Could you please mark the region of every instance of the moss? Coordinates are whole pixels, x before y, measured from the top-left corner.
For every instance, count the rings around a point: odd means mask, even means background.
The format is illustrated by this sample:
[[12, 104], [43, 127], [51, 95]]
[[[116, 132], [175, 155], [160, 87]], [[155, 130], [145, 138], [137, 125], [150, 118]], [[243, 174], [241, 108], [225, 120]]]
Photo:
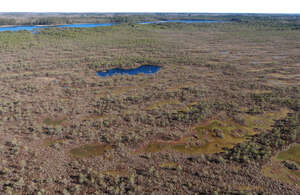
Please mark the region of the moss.
[[122, 169], [120, 170], [112, 170], [102, 171], [101, 174], [108, 175], [115, 177], [120, 176], [127, 176], [129, 175], [128, 170]]
[[195, 133], [191, 136], [184, 137], [179, 141], [174, 142], [154, 141], [144, 147], [140, 152], [144, 152], [148, 153], [159, 152], [167, 150], [183, 153], [192, 154], [212, 154], [222, 152], [224, 147], [231, 148], [235, 146], [236, 144], [244, 142], [248, 139], [249, 136], [254, 135], [258, 133], [255, 129], [269, 130], [274, 122], [275, 119], [279, 119], [285, 117], [289, 110], [287, 109], [282, 109], [275, 112], [270, 112], [260, 115], [250, 115], [246, 114], [243, 116], [245, 121], [245, 125], [242, 125], [234, 121], [229, 119], [225, 120], [219, 120], [213, 119], [195, 127], [194, 130]]
[[261, 186], [247, 185], [236, 185], [238, 186], [234, 186], [233, 188], [240, 191], [247, 191], [245, 192], [250, 191], [255, 191], [253, 190], [258, 191], [263, 191], [264, 189], [265, 188]]
[[172, 100], [166, 100], [158, 101], [154, 103], [146, 108], [148, 110], [159, 109], [164, 107], [168, 105], [178, 105], [182, 107], [183, 107], [185, 106], [181, 105], [181, 102], [175, 99], [170, 99]]
[[277, 158], [280, 160], [287, 160], [294, 161], [299, 167], [300, 165], [300, 144], [296, 144], [296, 145], [291, 146], [289, 149], [278, 154]]
[[58, 143], [62, 143], [66, 141], [65, 139], [48, 139], [44, 140], [44, 141], [43, 145], [47, 147], [50, 146], [52, 146]]
[[[171, 147], [175, 150], [179, 152], [195, 154], [193, 153], [200, 153], [209, 154], [221, 152], [223, 151], [222, 147], [226, 147], [230, 148], [237, 144], [242, 142], [246, 140], [246, 136], [240, 137], [236, 137], [231, 134], [232, 131], [238, 128], [241, 128], [236, 124], [229, 122], [231, 121], [224, 122], [217, 120], [213, 120], [208, 123], [209, 124], [199, 126], [195, 128], [196, 131], [198, 135], [198, 139], [202, 141], [203, 144], [199, 145], [201, 146], [196, 146], [192, 145], [188, 142], [184, 144], [181, 144]], [[224, 132], [222, 137], [217, 136], [216, 131], [216, 130]], [[251, 132], [244, 131], [244, 132], [249, 133]]]
[[300, 185], [300, 173], [294, 170], [291, 170], [286, 167], [282, 165], [281, 161], [276, 157], [274, 157], [270, 160], [272, 161], [266, 165], [262, 168], [262, 171], [265, 176], [270, 177], [274, 179], [278, 180], [285, 183], [294, 184]]
[[51, 126], [56, 126], [60, 125], [64, 122], [66, 121], [66, 117], [59, 119], [60, 118], [55, 118], [55, 119], [47, 117], [47, 119], [46, 117], [43, 121], [44, 124]]
[[[199, 126], [194, 129], [198, 133], [195, 140], [195, 135], [186, 137], [179, 141], [170, 143], [171, 142], [165, 142], [159, 141], [148, 144], [142, 151], [145, 152], [159, 152], [165, 150], [172, 150], [178, 152], [192, 154], [210, 154], [219, 152], [223, 151], [222, 147], [232, 147], [236, 144], [242, 142], [247, 138], [243, 137], [235, 137], [231, 135], [231, 131], [236, 129], [238, 125], [234, 126], [229, 123], [227, 124], [217, 120], [211, 120], [208, 124]], [[223, 131], [223, 137], [218, 137], [215, 132], [215, 130], [220, 130], [221, 128]]]
[[72, 149], [70, 152], [73, 157], [82, 158], [94, 157], [97, 156], [104, 155], [105, 152], [108, 151], [112, 149], [112, 146], [107, 144], [89, 144], [85, 145]]
[[273, 123], [274, 125], [274, 120], [277, 120], [285, 117], [290, 110], [285, 108], [272, 112], [267, 112], [263, 114], [256, 115], [252, 115], [246, 114], [244, 116], [245, 121], [245, 125], [252, 129], [257, 128], [265, 130], [270, 130], [272, 125]]
[[155, 152], [159, 152], [168, 147], [169, 146], [165, 143], [157, 142], [152, 143], [148, 144], [145, 148], [143, 148], [142, 152], [147, 152], [145, 153], [152, 152], [150, 153]]
[[161, 169], [162, 168], [169, 169], [177, 169], [179, 167], [178, 163], [172, 162], [167, 162], [160, 164]]

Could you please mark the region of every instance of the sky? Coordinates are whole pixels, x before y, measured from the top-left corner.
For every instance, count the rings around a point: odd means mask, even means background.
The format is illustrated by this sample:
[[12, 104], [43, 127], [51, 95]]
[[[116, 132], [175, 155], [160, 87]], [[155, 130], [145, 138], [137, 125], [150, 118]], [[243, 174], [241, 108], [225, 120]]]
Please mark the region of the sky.
[[3, 0], [0, 7], [0, 12], [184, 12], [219, 13], [300, 13], [300, 0], [204, 0], [206, 1], [200, 0]]

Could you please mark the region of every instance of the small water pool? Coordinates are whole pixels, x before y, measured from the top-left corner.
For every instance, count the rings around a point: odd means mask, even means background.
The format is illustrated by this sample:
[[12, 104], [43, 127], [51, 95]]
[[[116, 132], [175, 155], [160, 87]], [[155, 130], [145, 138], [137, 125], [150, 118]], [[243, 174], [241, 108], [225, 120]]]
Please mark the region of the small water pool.
[[105, 77], [112, 76], [116, 74], [123, 74], [136, 75], [141, 73], [146, 74], [154, 74], [158, 72], [161, 68], [161, 66], [151, 65], [144, 65], [137, 68], [130, 69], [126, 69], [116, 68], [105, 71], [101, 71], [97, 72], [97, 75], [101, 77]]

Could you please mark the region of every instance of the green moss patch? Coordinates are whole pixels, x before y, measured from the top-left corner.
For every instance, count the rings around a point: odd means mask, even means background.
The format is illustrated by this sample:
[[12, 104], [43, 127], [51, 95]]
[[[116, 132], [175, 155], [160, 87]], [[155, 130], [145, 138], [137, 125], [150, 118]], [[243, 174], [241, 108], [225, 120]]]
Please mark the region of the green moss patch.
[[286, 151], [284, 151], [278, 154], [277, 158], [280, 160], [289, 160], [295, 162], [299, 167], [300, 165], [300, 144], [295, 144], [297, 145], [292, 146]]
[[124, 169], [119, 169], [121, 170], [112, 170], [102, 171], [101, 174], [108, 175], [115, 177], [120, 176], [128, 176], [129, 174], [128, 175], [128, 170]]
[[263, 170], [264, 175], [287, 183], [300, 185], [300, 171], [298, 170], [293, 170], [289, 169], [285, 166], [284, 166], [283, 162], [286, 161], [290, 162], [295, 163], [299, 166], [300, 166], [300, 144], [296, 144], [296, 145], [291, 146], [288, 150], [280, 152], [277, 156], [272, 158], [270, 163], [264, 166], [262, 170]]
[[160, 164], [160, 167], [164, 169], [169, 169], [174, 170], [178, 168], [179, 166], [179, 164], [174, 162], [167, 162]]
[[274, 123], [274, 120], [276, 120], [284, 118], [290, 110], [285, 108], [278, 111], [271, 112], [267, 112], [263, 114], [255, 115], [249, 115], [247, 114], [243, 116], [243, 117], [245, 121], [245, 126], [252, 128], [267, 130], [271, 130]]
[[63, 139], [48, 139], [44, 140], [44, 141], [43, 145], [47, 147], [50, 146], [52, 146], [56, 144], [65, 142], [67, 140]]
[[151, 143], [145, 146], [142, 150], [142, 152], [147, 152], [145, 153], [154, 152], [159, 152], [167, 148], [168, 148], [168, 144], [163, 142], [154, 142], [152, 143]]
[[253, 116], [247, 114], [243, 115], [244, 120], [244, 124], [240, 124], [230, 119], [224, 120], [220, 120], [214, 119], [201, 124], [195, 127], [191, 135], [182, 138], [178, 141], [165, 141], [159, 140], [153, 141], [148, 144], [144, 147], [138, 152], [147, 153], [160, 152], [165, 150], [174, 151], [182, 153], [193, 154], [210, 154], [222, 152], [224, 151], [223, 148], [233, 148], [236, 144], [241, 143], [247, 140], [249, 136], [259, 133], [256, 129], [266, 130], [270, 130], [272, 125], [275, 120], [285, 117], [288, 112], [288, 109], [282, 109], [275, 112], [270, 112], [263, 114]]
[[[195, 128], [196, 134], [191, 138], [187, 138], [185, 143], [181, 144], [175, 145], [171, 148], [179, 152], [195, 154], [193, 153], [200, 153], [209, 154], [221, 152], [223, 151], [223, 147], [231, 148], [238, 143], [240, 143], [246, 140], [247, 136], [252, 134], [254, 132], [230, 121], [224, 121], [224, 122], [217, 120], [213, 120], [208, 123], [204, 125], [201, 125]], [[241, 132], [237, 136], [237, 132]]]
[[65, 122], [67, 118], [66, 117], [60, 118], [52, 118], [48, 117], [44, 119], [43, 122], [45, 124], [51, 126], [56, 126], [64, 124], [62, 123]]
[[[247, 135], [255, 133], [254, 132], [240, 126], [230, 121], [224, 122], [217, 120], [212, 120], [206, 124], [195, 127], [193, 135], [185, 137], [178, 141], [173, 142], [169, 142], [159, 141], [153, 142], [147, 145], [143, 148], [142, 152], [159, 152], [165, 150], [172, 150], [178, 152], [192, 154], [209, 154], [223, 151], [222, 147], [232, 147], [236, 144], [242, 142], [246, 140]], [[241, 132], [243, 134], [237, 136], [237, 132]]]
[[112, 148], [113, 147], [107, 144], [88, 144], [86, 145], [85, 145], [72, 149], [70, 152], [73, 157], [82, 158], [94, 157], [97, 156], [104, 155], [105, 152], [111, 150]]

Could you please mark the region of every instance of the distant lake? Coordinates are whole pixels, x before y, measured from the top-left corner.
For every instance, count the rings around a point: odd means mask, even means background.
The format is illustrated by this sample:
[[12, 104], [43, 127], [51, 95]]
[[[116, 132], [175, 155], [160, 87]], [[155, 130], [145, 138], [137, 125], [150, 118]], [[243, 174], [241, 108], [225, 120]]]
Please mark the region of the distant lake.
[[74, 24], [60, 25], [56, 25], [50, 26], [52, 25], [46, 26], [39, 26], [41, 25], [33, 26], [14, 26], [4, 27], [0, 27], [0, 32], [3, 31], [19, 31], [23, 30], [32, 31], [38, 31], [39, 29], [52, 28], [64, 28], [68, 27], [73, 28], [87, 28], [91, 27], [106, 26], [111, 26], [114, 24], [112, 23], [101, 23], [97, 24]]
[[[102, 26], [108, 26], [117, 25], [117, 23], [99, 23], [95, 24], [76, 24], [56, 25], [49, 25], [43, 26], [39, 25], [33, 26], [16, 26], [0, 27], [0, 32], [3, 31], [20, 31], [24, 30], [36, 32], [40, 29], [51, 28], [67, 28], [65, 27], [74, 28], [86, 28]], [[222, 23], [225, 21], [215, 20], [168, 20], [164, 21], [159, 21], [141, 22], [136, 23], [138, 24], [151, 24], [170, 23]]]
[[118, 74], [123, 74], [136, 75], [141, 73], [146, 74], [154, 74], [158, 72], [161, 68], [160, 66], [150, 65], [144, 65], [137, 68], [130, 69], [126, 69], [116, 68], [105, 71], [103, 71], [97, 72], [97, 75], [102, 77], [106, 77], [111, 76]]

